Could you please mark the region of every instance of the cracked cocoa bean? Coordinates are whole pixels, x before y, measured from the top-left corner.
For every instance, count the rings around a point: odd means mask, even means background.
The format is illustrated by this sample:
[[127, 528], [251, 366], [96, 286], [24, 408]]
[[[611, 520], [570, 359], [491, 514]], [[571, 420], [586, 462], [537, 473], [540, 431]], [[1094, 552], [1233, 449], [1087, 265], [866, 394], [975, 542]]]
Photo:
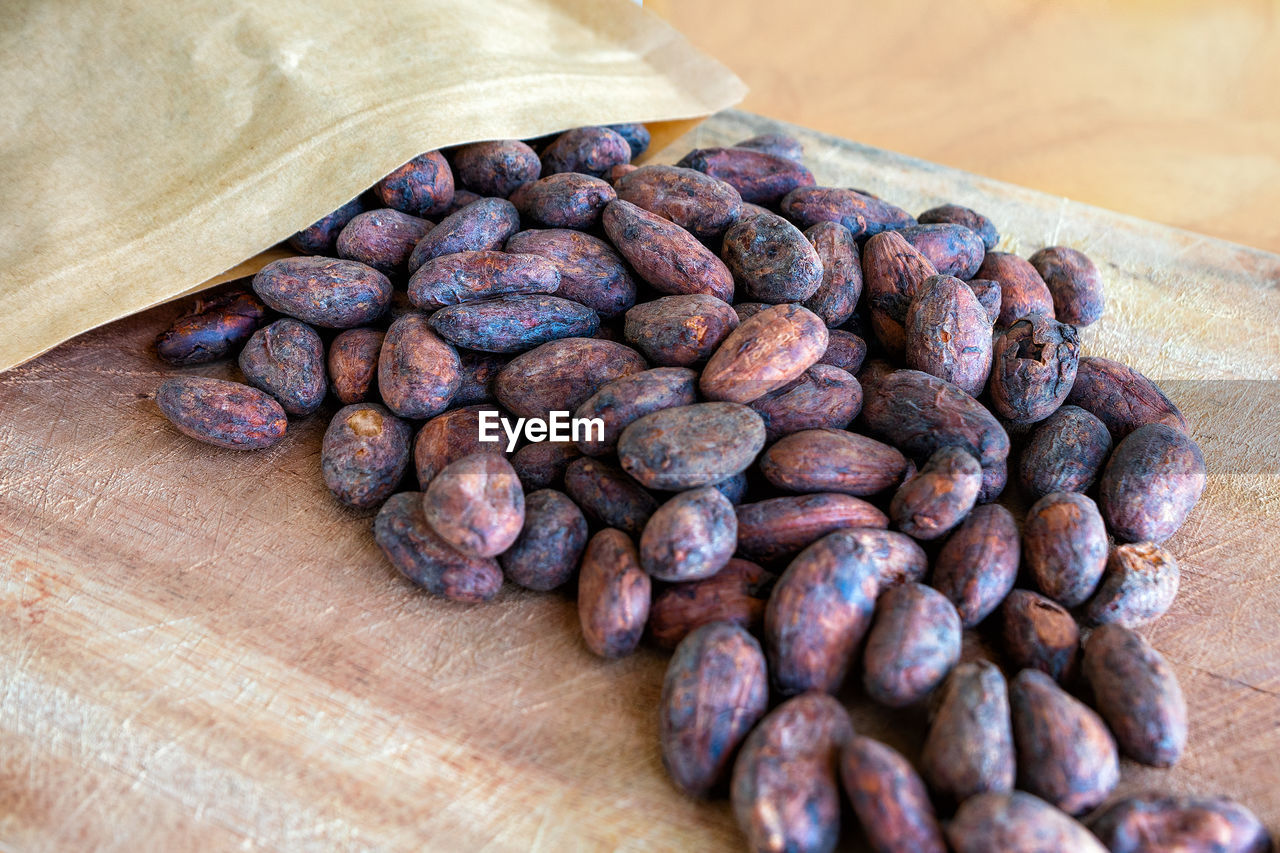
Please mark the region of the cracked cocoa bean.
[[360, 508], [376, 506], [389, 497], [401, 480], [409, 460], [410, 427], [382, 406], [370, 403], [345, 406], [335, 414], [323, 437], [320, 456], [322, 477], [327, 488], [343, 503]]
[[956, 853], [1046, 853], [1050, 851], [1069, 851], [1073, 853], [1107, 853], [1106, 848], [1081, 824], [1037, 797], [1021, 791], [985, 794], [966, 801], [946, 828], [946, 836]]
[[1070, 612], [1053, 600], [1029, 590], [1016, 589], [1009, 594], [1002, 607], [1002, 625], [1004, 648], [1009, 657], [1019, 668], [1040, 670], [1059, 682], [1069, 682], [1074, 676], [1080, 643], [1079, 629]]
[[740, 219], [725, 231], [720, 255], [747, 299], [775, 304], [781, 303], [802, 302], [812, 296], [822, 282], [823, 272], [822, 261], [814, 247], [800, 230], [785, 219], [774, 214], [761, 214]]
[[536, 180], [540, 177], [542, 165], [538, 156], [525, 142], [517, 140], [495, 140], [462, 145], [452, 152], [453, 168], [457, 181], [467, 188], [483, 196], [506, 198], [520, 185]]
[[685, 367], [705, 362], [730, 333], [739, 326], [739, 319], [733, 308], [719, 298], [704, 294], [689, 294], [663, 297], [634, 306], [626, 312], [624, 335], [627, 342], [643, 352], [650, 361], [659, 365]]
[[965, 628], [972, 628], [984, 620], [1010, 593], [1017, 578], [1020, 556], [1019, 532], [1013, 514], [996, 503], [975, 508], [955, 530], [937, 554], [931, 584], [953, 603]]
[[689, 633], [699, 627], [716, 622], [732, 623], [757, 634], [762, 623], [767, 597], [776, 576], [754, 563], [733, 557], [717, 574], [702, 580], [667, 585], [655, 594], [651, 605], [648, 628], [653, 641], [661, 648], [672, 649]]
[[1085, 492], [1092, 486], [1112, 449], [1111, 436], [1105, 425], [1096, 416], [1076, 406], [1064, 405], [1037, 426], [1029, 441], [1022, 451], [1019, 470], [1022, 486], [1035, 500], [1053, 492]]
[[1145, 793], [1128, 797], [1109, 806], [1091, 821], [1091, 828], [1112, 853], [1176, 853], [1180, 851], [1213, 851], [1217, 853], [1268, 853], [1273, 849], [1270, 834], [1258, 818], [1244, 806], [1225, 797], [1176, 796]]
[[718, 573], [733, 555], [737, 539], [737, 518], [733, 506], [726, 497], [713, 487], [707, 486], [678, 494], [656, 509], [646, 524], [639, 540], [641, 564], [651, 577], [668, 582], [682, 582], [704, 579]]
[[1099, 483], [1099, 506], [1110, 530], [1119, 540], [1162, 542], [1174, 534], [1182, 525], [1198, 501], [1206, 483], [1206, 470], [1203, 455], [1197, 443], [1183, 432], [1162, 423], [1153, 423], [1139, 427], [1119, 442], [1107, 463]]
[[526, 494], [524, 522], [518, 538], [499, 558], [505, 577], [521, 587], [537, 591], [548, 591], [558, 588], [570, 580], [577, 569], [588, 539], [588, 525], [580, 509], [567, 495], [553, 489], [540, 489]]
[[556, 295], [589, 306], [605, 319], [620, 315], [635, 303], [636, 285], [620, 256], [604, 241], [584, 233], [568, 229], [533, 229], [514, 234], [506, 243], [506, 252], [541, 256], [552, 264], [559, 273], [560, 281]]
[[863, 655], [863, 686], [869, 697], [883, 705], [896, 708], [914, 704], [926, 698], [958, 662], [961, 650], [961, 623], [954, 607], [942, 594], [927, 586], [913, 582], [891, 587], [879, 596]]
[[806, 167], [792, 159], [761, 151], [737, 147], [728, 148], [721, 147], [692, 150], [676, 164], [702, 172], [727, 183], [736, 189], [744, 202], [762, 205], [772, 205], [797, 187], [814, 185], [814, 177]]
[[452, 170], [440, 151], [431, 151], [414, 158], [386, 176], [375, 185], [374, 194], [387, 206], [412, 215], [422, 217], [441, 215], [451, 204], [455, 188]]
[[1007, 792], [1013, 789], [1015, 778], [1015, 761], [1010, 707], [1005, 679], [997, 667], [985, 660], [956, 665], [941, 687], [922, 751], [921, 766], [924, 777], [937, 793], [959, 804], [987, 792]]
[[1139, 427], [1151, 423], [1162, 423], [1184, 432], [1189, 431], [1189, 425], [1175, 404], [1166, 397], [1156, 384], [1133, 368], [1116, 361], [1096, 356], [1080, 357], [1075, 381], [1066, 402], [1078, 406], [1099, 418], [1108, 428], [1114, 441], [1119, 441]]
[[305, 416], [317, 410], [323, 402], [328, 386], [326, 374], [324, 346], [319, 336], [309, 325], [286, 317], [254, 332], [240, 353], [238, 364], [248, 383], [276, 397], [288, 415]]
[[579, 575], [577, 604], [582, 632], [587, 647], [598, 656], [613, 660], [631, 654], [638, 644], [648, 617], [651, 585], [649, 577], [641, 568], [635, 546], [625, 533], [616, 529], [605, 529], [595, 534], [588, 543], [583, 557]]
[[929, 540], [938, 538], [960, 523], [973, 507], [982, 485], [982, 470], [977, 460], [962, 448], [946, 447], [935, 452], [917, 474], [902, 484], [895, 493], [890, 505], [890, 517], [903, 532], [918, 539]]
[[390, 304], [393, 290], [390, 280], [382, 273], [360, 262], [316, 256], [286, 258], [268, 263], [253, 278], [253, 289], [268, 306], [275, 310], [313, 325], [328, 328], [349, 328], [367, 324], [382, 315]]
[[[815, 250], [822, 265], [822, 279], [816, 290], [803, 302], [804, 306], [819, 316], [829, 328], [842, 325], [854, 314], [862, 292], [862, 275], [860, 255], [854, 236], [840, 224], [832, 222], [819, 222], [803, 232]], [[856, 372], [856, 365], [851, 372]]]
[[996, 413], [1016, 425], [1025, 425], [1043, 420], [1059, 408], [1066, 399], [1075, 380], [1079, 356], [1079, 340], [1075, 328], [1032, 313], [1014, 322], [997, 337], [993, 345], [991, 375], [988, 387], [992, 406]]
[[418, 314], [406, 314], [393, 322], [386, 332], [379, 358], [378, 385], [383, 401], [393, 412], [402, 417], [419, 419], [432, 417], [446, 409], [461, 383], [461, 365], [456, 351], [432, 330], [426, 317]]
[[578, 447], [586, 455], [599, 456], [614, 452], [620, 435], [625, 428], [640, 417], [660, 410], [694, 404], [696, 397], [696, 372], [687, 368], [673, 367], [661, 367], [621, 377], [603, 386], [576, 410], [575, 418], [598, 419], [603, 422], [603, 430], [598, 434], [590, 430], [576, 442]]
[[1105, 303], [1101, 276], [1096, 266], [1084, 253], [1071, 248], [1058, 246], [1041, 249], [1029, 257], [1029, 262], [1037, 271], [1045, 282], [1052, 296], [1056, 318], [1060, 321], [1075, 326], [1088, 326], [1102, 317]]
[[1128, 628], [1115, 624], [1101, 626], [1093, 631], [1085, 644], [1082, 671], [1093, 693], [1093, 704], [1112, 731], [1121, 752], [1138, 762], [1155, 767], [1171, 767], [1180, 759], [1187, 741], [1187, 706], [1176, 676], [1164, 657], [1142, 637]]
[[906, 334], [905, 329], [910, 304], [917, 288], [926, 280], [938, 273], [929, 261], [896, 232], [889, 231], [873, 236], [866, 242], [862, 252], [862, 267], [867, 306], [870, 312], [871, 326], [876, 336], [888, 352], [896, 358], [904, 355]]
[[693, 169], [661, 165], [645, 165], [620, 177], [613, 183], [617, 197], [673, 222], [701, 239], [711, 239], [721, 236], [741, 215], [742, 199], [733, 186]]
[[985, 255], [985, 247], [981, 237], [967, 226], [949, 223], [915, 225], [897, 229], [898, 233], [911, 245], [931, 262], [939, 274], [965, 280], [971, 279], [980, 267]]
[[409, 273], [414, 273], [428, 261], [456, 253], [500, 250], [507, 240], [520, 229], [519, 214], [511, 203], [503, 198], [482, 198], [450, 214], [418, 240], [407, 259], [406, 268]]
[[992, 366], [992, 330], [986, 312], [971, 289], [958, 279], [947, 275], [937, 275], [924, 280], [916, 290], [906, 315], [905, 326], [905, 360], [909, 367], [938, 377], [955, 385], [969, 395], [977, 397], [986, 385]]
[[741, 403], [748, 403], [798, 378], [822, 356], [828, 346], [828, 330], [818, 316], [798, 305], [778, 305], [762, 310], [745, 320], [724, 339], [711, 357], [701, 374], [700, 389], [709, 399]]
[[1093, 597], [1084, 606], [1083, 619], [1089, 625], [1118, 624], [1128, 628], [1139, 627], [1161, 616], [1169, 609], [1177, 595], [1180, 579], [1180, 572], [1177, 562], [1171, 553], [1151, 543], [1117, 545], [1111, 552], [1100, 584]]
[[509, 198], [523, 218], [549, 228], [582, 229], [592, 228], [600, 220], [603, 209], [616, 199], [616, 193], [606, 181], [588, 175], [567, 172], [550, 175], [518, 187]]
[[872, 848], [879, 853], [946, 853], [946, 846], [929, 795], [920, 777], [905, 758], [889, 746], [864, 736], [855, 736], [845, 746], [840, 755], [840, 775], [843, 789]]
[[1005, 327], [1030, 314], [1039, 314], [1048, 319], [1055, 319], [1052, 296], [1047, 286], [1036, 270], [1029, 262], [1011, 253], [988, 251], [974, 277], [999, 282], [1001, 289], [1001, 309], [997, 322], [998, 326]]
[[672, 222], [626, 201], [616, 200], [608, 204], [601, 218], [606, 233], [616, 249], [631, 265], [637, 273], [655, 289], [666, 294], [704, 293], [732, 303], [735, 283], [730, 271], [718, 257], [699, 242], [694, 235]]
[[614, 166], [631, 162], [631, 146], [619, 133], [607, 127], [595, 126], [573, 128], [561, 134], [544, 149], [541, 156], [543, 174], [578, 173], [599, 177]]
[[1028, 512], [1023, 525], [1023, 561], [1036, 585], [1044, 594], [1067, 607], [1073, 607], [1084, 602], [1096, 588], [1106, 564], [1108, 552], [1107, 532], [1098, 508], [1090, 498], [1075, 492], [1050, 493], [1037, 501]]
[[747, 468], [764, 446], [765, 430], [763, 422], [753, 410], [735, 403], [713, 402], [664, 409], [645, 415], [629, 424], [622, 432], [618, 441], [618, 457], [625, 471], [646, 487], [671, 491], [689, 489], [716, 483]]
[[155, 346], [158, 357], [170, 365], [187, 366], [206, 363], [226, 357], [242, 346], [261, 325], [266, 315], [266, 305], [249, 290], [234, 290], [206, 298], [198, 297], [191, 310], [176, 318], [167, 329], [156, 338]]
[[759, 462], [761, 472], [769, 482], [781, 489], [794, 492], [836, 492], [858, 496], [874, 495], [900, 483], [907, 469], [907, 459], [894, 448], [867, 437], [837, 429], [814, 429], [796, 432], [781, 438], [765, 451]]
[[904, 210], [864, 192], [845, 188], [814, 186], [801, 186], [787, 194], [780, 202], [782, 212], [801, 228], [808, 228], [820, 222], [836, 222], [848, 229], [854, 237], [860, 237], [914, 225], [917, 221]]
[[436, 533], [425, 518], [423, 494], [418, 492], [401, 492], [390, 497], [378, 512], [374, 524], [375, 540], [393, 566], [412, 582], [432, 593], [458, 602], [471, 603], [491, 600], [498, 592], [502, 583], [502, 574], [496, 560], [464, 554], [449, 544]]
[[327, 360], [327, 364], [330, 386], [336, 398], [345, 406], [366, 401], [374, 392], [378, 360], [385, 334], [378, 330], [366, 328], [345, 330], [336, 336], [330, 344]]
[[520, 417], [548, 417], [551, 410], [573, 411], [604, 385], [622, 376], [645, 370], [648, 366], [641, 355], [629, 347], [610, 341], [588, 338], [565, 338], [543, 344], [516, 357], [500, 370], [494, 382], [494, 392], [497, 399], [507, 410]]
[[286, 413], [274, 398], [255, 388], [240, 383], [198, 376], [185, 376], [167, 379], [160, 384], [154, 399], [164, 415], [180, 432], [194, 439], [228, 449], [247, 450], [261, 449], [277, 443], [284, 435], [287, 423]]
[[845, 494], [822, 493], [780, 497], [738, 506], [738, 551], [748, 559], [769, 563], [792, 557], [804, 548], [831, 532], [846, 528], [887, 528], [888, 520], [884, 513], [868, 502]]
[[709, 796], [725, 781], [740, 744], [768, 708], [768, 684], [764, 657], [757, 640], [739, 626], [716, 622], [696, 629], [679, 643], [666, 669], [659, 708], [661, 754], [663, 764], [676, 787], [690, 796]]
[[658, 506], [658, 501], [642, 486], [619, 468], [589, 457], [579, 457], [568, 464], [564, 473], [565, 490], [590, 518], [605, 526], [617, 528], [634, 537], [639, 537], [648, 521]]
[[432, 222], [390, 208], [361, 212], [345, 226], [335, 242], [338, 257], [363, 263], [387, 275], [399, 275], [404, 273], [414, 246], [434, 228]]
[[916, 218], [921, 225], [949, 223], [961, 225], [972, 231], [980, 237], [986, 251], [992, 250], [999, 242], [999, 233], [990, 219], [966, 207], [954, 204], [946, 204], [925, 210]]

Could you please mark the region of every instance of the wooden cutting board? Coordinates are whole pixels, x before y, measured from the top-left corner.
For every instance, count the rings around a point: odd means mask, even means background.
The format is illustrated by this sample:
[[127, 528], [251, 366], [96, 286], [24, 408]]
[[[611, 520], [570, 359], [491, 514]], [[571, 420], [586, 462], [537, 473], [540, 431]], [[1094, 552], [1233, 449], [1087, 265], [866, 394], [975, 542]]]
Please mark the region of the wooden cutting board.
[[[685, 800], [667, 782], [657, 753], [655, 711], [666, 657], [650, 649], [608, 664], [583, 649], [571, 598], [506, 589], [493, 604], [469, 607], [430, 598], [396, 575], [371, 540], [371, 514], [339, 507], [318, 477], [318, 445], [331, 409], [292, 425], [283, 443], [258, 455], [219, 450], [186, 440], [166, 423], [149, 397], [165, 372], [147, 345], [183, 306], [174, 304], [98, 329], [0, 378], [0, 845], [23, 850], [130, 849], [733, 849], [741, 845], [727, 804]], [[734, 112], [716, 116], [654, 159], [671, 163], [693, 145], [725, 144], [768, 130], [798, 134], [820, 183], [863, 187], [916, 211], [949, 199], [985, 211], [1005, 233], [1002, 248], [1025, 255], [1048, 243], [1078, 246], [1098, 261], [1108, 282], [1108, 315], [1083, 333], [1086, 351], [1123, 359], [1159, 381], [1190, 419], [1209, 465], [1209, 488], [1188, 523], [1168, 544], [1182, 564], [1182, 591], [1170, 614], [1145, 632], [1176, 668], [1188, 696], [1192, 722], [1188, 754], [1171, 772], [1124, 766], [1122, 788], [1235, 795], [1280, 830], [1280, 524], [1280, 333], [1280, 258]], [[920, 746], [923, 713], [878, 714], [850, 692], [856, 724], [914, 755]], [[220, 364], [199, 372], [228, 377], [233, 368]]]

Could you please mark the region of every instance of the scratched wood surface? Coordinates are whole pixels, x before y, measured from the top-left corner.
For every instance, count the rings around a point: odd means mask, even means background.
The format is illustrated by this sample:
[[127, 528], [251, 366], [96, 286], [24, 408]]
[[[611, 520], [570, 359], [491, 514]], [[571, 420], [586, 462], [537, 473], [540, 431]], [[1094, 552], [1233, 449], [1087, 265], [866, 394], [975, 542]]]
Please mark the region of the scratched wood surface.
[[[171, 304], [89, 333], [0, 378], [0, 846], [19, 850], [644, 849], [734, 849], [739, 841], [726, 803], [690, 803], [667, 784], [656, 752], [655, 713], [665, 657], [647, 649], [626, 660], [603, 664], [581, 646], [571, 599], [507, 589], [488, 606], [463, 607], [421, 595], [388, 567], [370, 539], [371, 515], [336, 506], [319, 482], [317, 454], [328, 411], [294, 424], [280, 446], [256, 455], [200, 447], [171, 430], [148, 397], [164, 373], [146, 344], [182, 307]], [[1206, 791], [1237, 796], [1280, 830], [1280, 576], [1280, 454], [1275, 437], [1280, 408], [1280, 258], [794, 128], [820, 181], [866, 187], [915, 211], [948, 198], [985, 210], [1003, 228], [1005, 248], [1026, 254], [1050, 242], [1078, 246], [1098, 260], [1109, 282], [1107, 317], [1083, 334], [1087, 351], [1122, 358], [1161, 381], [1191, 420], [1209, 464], [1209, 489], [1185, 528], [1169, 543], [1183, 567], [1182, 591], [1172, 611], [1146, 633], [1176, 667], [1188, 696], [1192, 720], [1189, 753], [1172, 772], [1125, 766], [1122, 790]], [[715, 117], [657, 157], [670, 162], [692, 145], [732, 141], [780, 126], [732, 111]], [[851, 693], [856, 724], [914, 754], [920, 743], [921, 713], [878, 715]], [[227, 365], [202, 371], [231, 376]]]

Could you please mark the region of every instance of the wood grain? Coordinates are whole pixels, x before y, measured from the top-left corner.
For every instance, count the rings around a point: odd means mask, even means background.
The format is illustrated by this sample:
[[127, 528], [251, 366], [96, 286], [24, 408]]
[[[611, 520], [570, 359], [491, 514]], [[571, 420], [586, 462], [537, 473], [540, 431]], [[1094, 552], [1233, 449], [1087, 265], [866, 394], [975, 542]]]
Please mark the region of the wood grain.
[[815, 1], [740, 0], [730, 6], [716, 0], [646, 0], [645, 6], [738, 73], [750, 87], [744, 109], [1017, 184], [1280, 253], [1280, 60], [1280, 8], [1274, 0], [1169, 0], [1162, 2], [995, 0], [961, 3], [944, 0], [901, 0], [891, 3]]
[[[692, 803], [667, 783], [658, 758], [655, 709], [666, 657], [650, 649], [615, 664], [596, 660], [582, 646], [571, 599], [507, 589], [489, 606], [461, 607], [418, 593], [389, 568], [370, 539], [371, 515], [336, 506], [318, 478], [318, 444], [331, 408], [293, 425], [280, 446], [250, 455], [197, 445], [170, 429], [148, 397], [166, 371], [147, 350], [150, 340], [183, 306], [167, 305], [89, 333], [0, 378], [0, 696], [0, 845], [20, 849], [734, 849], [741, 845], [726, 803]], [[948, 198], [982, 209], [1004, 228], [1004, 247], [1026, 254], [1049, 242], [1078, 246], [1100, 262], [1108, 283], [1108, 314], [1083, 334], [1086, 350], [1124, 359], [1159, 380], [1189, 417], [1209, 463], [1209, 488], [1186, 527], [1168, 543], [1183, 567], [1183, 590], [1170, 614], [1146, 633], [1176, 667], [1188, 694], [1192, 721], [1189, 754], [1172, 772], [1125, 766], [1123, 787], [1233, 794], [1280, 830], [1280, 581], [1273, 570], [1280, 545], [1280, 454], [1273, 435], [1280, 408], [1280, 258], [794, 128], [820, 181], [866, 187], [915, 211]], [[784, 127], [748, 114], [725, 112], [658, 157], [672, 162], [693, 144], [717, 144]], [[856, 724], [915, 755], [920, 745], [922, 713], [879, 714], [851, 692]], [[199, 372], [232, 375], [224, 364]]]

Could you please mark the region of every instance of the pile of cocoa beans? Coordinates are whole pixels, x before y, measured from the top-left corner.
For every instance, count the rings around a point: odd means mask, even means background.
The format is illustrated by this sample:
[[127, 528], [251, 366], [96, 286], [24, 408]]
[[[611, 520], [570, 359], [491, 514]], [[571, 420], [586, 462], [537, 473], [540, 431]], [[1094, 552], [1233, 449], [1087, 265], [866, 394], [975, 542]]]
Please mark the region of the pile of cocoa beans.
[[[155, 399], [184, 434], [226, 448], [266, 448], [332, 397], [340, 404], [323, 438], [319, 473], [337, 501], [377, 511], [372, 534], [390, 562], [417, 585], [456, 602], [490, 601], [506, 581], [533, 590], [575, 589], [584, 644], [604, 659], [630, 655], [643, 641], [672, 652], [657, 715], [663, 761], [675, 786], [693, 798], [728, 794], [749, 849], [764, 851], [830, 851], [847, 812], [875, 851], [1269, 850], [1268, 832], [1246, 808], [1224, 798], [1142, 794], [1111, 802], [1122, 756], [1156, 768], [1176, 764], [1187, 740], [1186, 705], [1172, 666], [1135, 630], [1165, 613], [1179, 589], [1178, 561], [1162, 545], [1184, 522], [1205, 487], [1205, 462], [1180, 410], [1138, 370], [1082, 351], [1079, 331], [1104, 312], [1100, 270], [1072, 247], [1045, 247], [1027, 259], [996, 250], [1000, 236], [986, 216], [950, 203], [914, 216], [866, 191], [817, 185], [795, 139], [773, 135], [691, 152], [676, 166], [630, 164], [650, 142], [643, 125], [578, 128], [543, 140], [482, 142], [421, 155], [290, 240], [300, 255], [268, 264], [244, 287], [204, 300], [157, 339], [159, 357], [180, 366], [238, 355], [244, 384], [185, 374], [164, 380]], [[930, 712], [922, 753], [913, 760], [856, 732], [839, 697]], [[556, 438], [555, 411], [584, 429]]]

